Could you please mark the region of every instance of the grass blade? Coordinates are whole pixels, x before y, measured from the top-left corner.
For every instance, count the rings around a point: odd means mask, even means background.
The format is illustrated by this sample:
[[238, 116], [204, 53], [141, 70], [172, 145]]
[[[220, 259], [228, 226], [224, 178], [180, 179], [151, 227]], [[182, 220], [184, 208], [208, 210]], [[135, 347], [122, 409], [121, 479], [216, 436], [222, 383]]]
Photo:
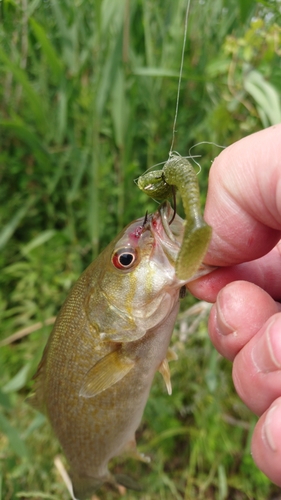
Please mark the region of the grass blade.
[[19, 390], [26, 385], [27, 381], [28, 381], [30, 368], [31, 364], [27, 362], [27, 364], [23, 366], [19, 372], [7, 383], [2, 388], [2, 392], [7, 393], [14, 392]]
[[43, 111], [42, 100], [38, 94], [33, 88], [26, 74], [26, 72], [13, 63], [8, 56], [0, 46], [0, 60], [4, 65], [7, 72], [11, 72], [17, 81], [17, 82], [21, 84], [24, 91], [25, 96], [29, 104], [31, 112], [39, 130], [40, 130], [43, 134], [47, 126], [47, 121], [45, 115]]
[[25, 444], [17, 430], [17, 429], [10, 425], [10, 424], [6, 417], [0, 412], [0, 428], [2, 432], [6, 435], [9, 440], [11, 448], [16, 455], [21, 458], [21, 459], [30, 457], [29, 451], [28, 450]]
[[0, 126], [8, 132], [12, 136], [16, 137], [21, 140], [29, 147], [33, 154], [35, 158], [41, 166], [45, 168], [46, 164], [50, 163], [50, 157], [45, 149], [38, 136], [24, 123], [19, 119], [17, 118], [13, 120], [4, 120], [0, 121]]
[[265, 127], [277, 124], [281, 122], [281, 112], [280, 97], [278, 93], [274, 87], [270, 83], [266, 81], [261, 73], [255, 70], [249, 73], [246, 78], [244, 84], [245, 88], [255, 101], [260, 109], [260, 115], [262, 120]]
[[57, 55], [55, 50], [47, 36], [43, 26], [38, 23], [33, 17], [29, 21], [36, 37], [41, 46], [42, 52], [45, 54], [47, 62], [54, 75], [55, 79], [58, 80], [62, 77], [63, 73], [63, 66], [60, 59]]
[[20, 223], [27, 213], [30, 208], [34, 203], [37, 197], [33, 197], [28, 200], [24, 206], [20, 208], [12, 218], [4, 227], [0, 233], [0, 249], [2, 249], [7, 243], [16, 230]]
[[55, 236], [56, 232], [55, 230], [51, 229], [52, 230], [48, 230], [44, 231], [37, 236], [21, 249], [23, 255], [26, 255], [34, 249], [42, 245], [48, 241]]

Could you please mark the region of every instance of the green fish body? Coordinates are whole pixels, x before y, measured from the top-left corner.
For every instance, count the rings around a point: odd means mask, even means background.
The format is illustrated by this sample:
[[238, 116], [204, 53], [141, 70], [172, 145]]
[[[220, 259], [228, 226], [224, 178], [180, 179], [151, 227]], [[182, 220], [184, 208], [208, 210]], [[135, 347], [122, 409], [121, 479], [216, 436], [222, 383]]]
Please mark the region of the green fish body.
[[[150, 461], [136, 450], [135, 431], [139, 426], [155, 373], [158, 369], [162, 374], [170, 394], [171, 390], [168, 362], [172, 357], [168, 348], [179, 306], [179, 292], [188, 280], [180, 280], [175, 274], [175, 263], [183, 240], [184, 222], [178, 215], [169, 226], [173, 211], [168, 203], [164, 203], [156, 213], [131, 223], [99, 256], [84, 272], [70, 292], [58, 316], [35, 376], [35, 392], [29, 399], [32, 405], [47, 415], [70, 465], [70, 473], [73, 485], [74, 498], [81, 500], [88, 497], [97, 488], [104, 483], [119, 483], [131, 486], [119, 476], [115, 479], [108, 469], [108, 463], [112, 458], [124, 453], [145, 461]], [[207, 273], [208, 269], [202, 266], [193, 278]]]

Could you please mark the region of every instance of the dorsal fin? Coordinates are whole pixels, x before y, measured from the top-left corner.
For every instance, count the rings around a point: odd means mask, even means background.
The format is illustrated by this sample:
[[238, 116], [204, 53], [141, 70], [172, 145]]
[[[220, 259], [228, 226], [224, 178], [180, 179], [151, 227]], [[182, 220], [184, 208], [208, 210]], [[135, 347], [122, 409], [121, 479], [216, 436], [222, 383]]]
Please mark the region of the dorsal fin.
[[45, 413], [44, 387], [45, 367], [46, 363], [47, 351], [48, 343], [45, 348], [40, 362], [38, 366], [35, 374], [33, 375], [32, 380], [35, 380], [33, 391], [26, 399], [26, 401], [30, 406], [36, 410], [40, 411], [41, 413]]

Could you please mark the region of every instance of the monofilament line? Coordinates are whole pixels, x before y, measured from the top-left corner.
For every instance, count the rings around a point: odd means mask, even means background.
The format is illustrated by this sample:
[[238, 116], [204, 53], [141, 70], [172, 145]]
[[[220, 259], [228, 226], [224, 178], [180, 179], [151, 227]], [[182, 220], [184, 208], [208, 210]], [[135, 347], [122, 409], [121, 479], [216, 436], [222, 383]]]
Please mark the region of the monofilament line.
[[182, 48], [181, 63], [180, 68], [177, 95], [175, 113], [172, 132], [172, 140], [170, 149], [169, 154], [169, 159], [172, 155], [174, 145], [176, 130], [176, 126], [178, 114], [179, 102], [180, 90], [182, 77], [184, 60], [184, 55], [186, 44], [187, 33], [190, 4], [190, 0], [188, 0], [186, 11], [185, 19], [184, 32], [183, 46]]

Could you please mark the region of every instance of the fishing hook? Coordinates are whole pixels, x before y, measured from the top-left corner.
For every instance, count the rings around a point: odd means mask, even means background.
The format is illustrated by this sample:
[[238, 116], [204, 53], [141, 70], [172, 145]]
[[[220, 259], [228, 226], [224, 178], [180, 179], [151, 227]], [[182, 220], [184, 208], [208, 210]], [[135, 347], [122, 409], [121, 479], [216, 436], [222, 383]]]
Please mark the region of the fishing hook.
[[143, 228], [144, 228], [147, 222], [148, 218], [148, 211], [146, 211], [144, 221], [142, 227]]
[[174, 185], [172, 185], [171, 188], [172, 188], [173, 202], [173, 208], [174, 212], [172, 217], [170, 221], [169, 220], [169, 225], [171, 225], [175, 218], [176, 214], [176, 190]]

